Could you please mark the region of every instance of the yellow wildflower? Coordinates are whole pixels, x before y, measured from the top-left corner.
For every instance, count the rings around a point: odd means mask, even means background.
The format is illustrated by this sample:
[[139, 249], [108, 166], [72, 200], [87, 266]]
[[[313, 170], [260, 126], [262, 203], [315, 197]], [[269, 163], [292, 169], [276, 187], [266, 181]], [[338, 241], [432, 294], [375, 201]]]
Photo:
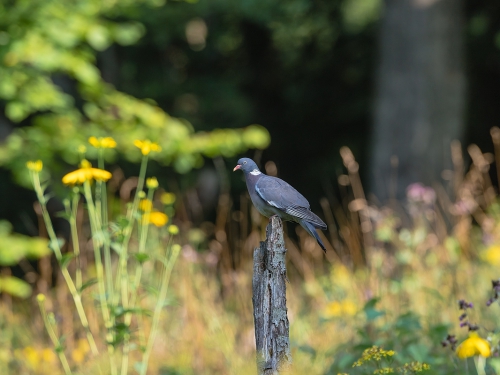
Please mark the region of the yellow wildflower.
[[134, 143], [135, 146], [140, 149], [142, 154], [146, 156], [147, 155], [149, 155], [151, 151], [157, 152], [161, 151], [161, 147], [156, 143], [152, 142], [149, 140], [135, 140]]
[[347, 316], [351, 316], [355, 315], [358, 311], [356, 304], [350, 300], [345, 300], [341, 302], [335, 301], [328, 303], [324, 310], [323, 315], [327, 318], [334, 317]]
[[98, 138], [93, 136], [88, 139], [88, 141], [93, 147], [98, 148], [115, 148], [117, 145], [115, 140], [111, 137], [100, 137]]
[[391, 350], [387, 351], [383, 349], [376, 346], [372, 346], [371, 348], [365, 349], [362, 355], [352, 366], [353, 367], [358, 367], [362, 365], [364, 363], [371, 361], [380, 361], [384, 358], [387, 357], [391, 357], [395, 355], [395, 351]]
[[350, 300], [344, 300], [342, 303], [342, 310], [345, 316], [346, 315], [351, 316], [355, 315], [358, 311], [358, 309], [355, 303]]
[[376, 369], [373, 373], [373, 374], [378, 375], [393, 373], [394, 373], [394, 369], [389, 367], [384, 368]]
[[144, 212], [152, 210], [153, 204], [151, 200], [147, 199], [141, 199], [139, 203], [139, 209]]
[[468, 338], [461, 343], [457, 349], [456, 353], [459, 358], [464, 359], [470, 357], [476, 356], [489, 357], [491, 353], [490, 345], [488, 341], [480, 337], [477, 332], [471, 332]]
[[36, 298], [37, 298], [37, 301], [40, 302], [44, 302], [46, 298], [44, 294], [40, 293], [39, 293]]
[[157, 227], [161, 227], [166, 225], [168, 221], [168, 216], [162, 212], [154, 211], [150, 213], [149, 218], [149, 222]]
[[78, 152], [82, 154], [85, 154], [87, 150], [86, 146], [84, 145], [80, 145], [78, 148]]
[[175, 194], [166, 192], [161, 195], [161, 199], [162, 203], [166, 205], [170, 205], [174, 203], [176, 199], [176, 198]]
[[81, 168], [67, 174], [62, 178], [62, 182], [67, 185], [83, 184], [86, 181], [92, 181], [93, 179], [97, 181], [105, 181], [109, 180], [112, 176], [110, 172], [100, 169], [96, 168], [92, 168], [91, 163], [84, 159], [81, 163]]
[[430, 365], [425, 363], [423, 363], [416, 361], [412, 361], [414, 362], [406, 363], [402, 366], [397, 368], [397, 372], [405, 374], [412, 373], [417, 373], [429, 370], [430, 369]]
[[46, 348], [41, 351], [41, 355], [42, 361], [43, 361], [47, 363], [54, 363], [56, 360], [56, 356], [53, 350], [48, 348]]
[[30, 346], [26, 346], [22, 351], [22, 353], [27, 362], [29, 363], [31, 367], [36, 368], [38, 367], [41, 361], [41, 357], [39, 351], [34, 348]]
[[325, 317], [337, 317], [341, 316], [342, 312], [342, 308], [341, 303], [337, 301], [329, 302], [325, 309], [324, 312]]
[[500, 246], [498, 245], [493, 245], [491, 246], [490, 246], [481, 254], [481, 258], [487, 262], [494, 266], [500, 266]]
[[74, 362], [78, 364], [82, 363], [84, 361], [86, 354], [90, 351], [90, 347], [87, 340], [85, 339], [79, 339], [77, 343], [76, 348], [72, 350], [71, 356]]
[[175, 225], [170, 225], [168, 229], [168, 230], [171, 235], [175, 235], [179, 233], [179, 228]]
[[152, 177], [147, 179], [146, 180], [146, 186], [150, 189], [154, 189], [158, 188], [159, 185], [157, 180], [156, 177]]
[[31, 171], [37, 173], [41, 171], [43, 167], [43, 164], [41, 160], [38, 160], [34, 161], [28, 161], [26, 164], [27, 168]]

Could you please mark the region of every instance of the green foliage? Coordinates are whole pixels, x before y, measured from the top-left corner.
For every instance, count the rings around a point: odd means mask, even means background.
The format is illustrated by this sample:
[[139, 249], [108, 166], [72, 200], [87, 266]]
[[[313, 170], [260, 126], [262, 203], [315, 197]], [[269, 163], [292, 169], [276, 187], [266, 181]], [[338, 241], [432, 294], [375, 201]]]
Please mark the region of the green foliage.
[[[385, 373], [379, 371], [390, 368], [395, 373], [410, 374], [428, 370], [430, 365], [429, 373], [442, 374], [449, 373], [450, 364], [439, 349], [441, 346], [440, 341], [446, 336], [449, 326], [439, 323], [430, 325], [424, 328], [421, 323], [421, 318], [416, 314], [410, 311], [381, 322], [388, 312], [376, 308], [379, 299], [372, 299], [365, 304], [363, 311], [366, 317], [366, 323], [358, 329], [359, 340], [356, 344], [350, 343], [336, 352], [336, 356], [340, 359], [331, 366], [329, 374], [335, 374], [339, 372], [347, 372], [351, 374]], [[386, 363], [382, 368], [380, 360], [388, 356], [390, 363]], [[377, 365], [375, 371], [366, 365], [373, 363]], [[380, 348], [393, 349], [386, 352]], [[382, 354], [376, 354], [381, 350]], [[373, 347], [379, 348], [374, 351]]]
[[0, 164], [11, 168], [21, 182], [27, 183], [26, 175], [20, 175], [20, 168], [28, 159], [41, 159], [51, 167], [58, 160], [74, 164], [79, 160], [78, 149], [89, 137], [112, 134], [117, 141], [119, 150], [127, 160], [138, 161], [140, 156], [133, 148], [132, 141], [136, 139], [149, 139], [161, 143], [162, 151], [154, 156], [162, 164], [171, 164], [180, 172], [186, 172], [202, 163], [202, 155], [210, 157], [219, 155], [231, 156], [250, 148], [265, 148], [269, 143], [269, 135], [265, 129], [255, 125], [244, 129], [219, 130], [211, 133], [196, 133], [188, 122], [168, 116], [152, 99], [142, 100], [119, 91], [104, 81], [97, 66], [96, 53], [104, 50], [114, 43], [126, 46], [136, 43], [145, 32], [144, 25], [134, 21], [114, 21], [135, 13], [137, 6], [157, 7], [163, 5], [163, 1], [151, 0], [125, 0], [105, 2], [95, 0], [70, 2], [61, 0], [25, 0], [0, 5], [0, 53], [0, 99], [5, 100], [5, 114], [13, 122], [30, 121], [31, 127], [16, 128], [0, 148]]
[[[0, 266], [11, 266], [19, 263], [22, 258], [33, 259], [37, 259], [47, 255], [50, 253], [47, 240], [40, 238], [33, 238], [19, 234], [11, 233], [12, 228], [9, 222], [4, 221], [0, 221]], [[2, 276], [0, 279], [0, 292], [4, 292], [16, 297], [25, 298], [31, 296], [31, 286], [24, 281], [16, 277], [10, 276]]]
[[23, 298], [28, 298], [31, 294], [32, 290], [30, 285], [24, 281], [16, 277], [12, 276], [2, 276], [0, 279], [0, 292], [6, 293], [16, 297]]
[[5, 221], [0, 221], [0, 265], [5, 266], [9, 266], [17, 264], [22, 258], [37, 259], [47, 255], [50, 253], [47, 239], [35, 238], [18, 234], [11, 233], [11, 225]]

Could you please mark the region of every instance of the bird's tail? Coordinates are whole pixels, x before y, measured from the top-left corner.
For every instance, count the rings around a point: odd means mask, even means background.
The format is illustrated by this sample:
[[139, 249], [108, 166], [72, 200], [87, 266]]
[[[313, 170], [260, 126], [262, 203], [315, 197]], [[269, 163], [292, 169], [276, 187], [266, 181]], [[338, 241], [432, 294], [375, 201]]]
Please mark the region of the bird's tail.
[[313, 224], [305, 220], [300, 220], [299, 223], [308, 233], [316, 239], [318, 243], [325, 253], [326, 253], [326, 249], [316, 230], [316, 229]]

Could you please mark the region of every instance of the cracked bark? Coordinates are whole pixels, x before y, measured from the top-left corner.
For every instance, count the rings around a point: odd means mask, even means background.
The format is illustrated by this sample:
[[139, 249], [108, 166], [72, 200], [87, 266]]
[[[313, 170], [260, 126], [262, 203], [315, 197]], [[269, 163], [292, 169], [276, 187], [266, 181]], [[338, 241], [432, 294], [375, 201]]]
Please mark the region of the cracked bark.
[[289, 322], [287, 317], [286, 296], [286, 270], [285, 259], [286, 249], [284, 245], [282, 221], [279, 217], [272, 217], [266, 229], [266, 238], [254, 252], [253, 296], [254, 316], [258, 375], [264, 375], [279, 374], [290, 366], [292, 361], [289, 343]]

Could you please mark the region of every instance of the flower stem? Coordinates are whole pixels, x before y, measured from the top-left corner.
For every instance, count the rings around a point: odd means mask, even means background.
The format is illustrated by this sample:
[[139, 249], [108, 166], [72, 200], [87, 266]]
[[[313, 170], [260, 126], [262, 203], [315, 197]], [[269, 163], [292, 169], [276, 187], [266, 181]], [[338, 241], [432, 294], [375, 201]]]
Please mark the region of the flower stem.
[[166, 258], [165, 271], [161, 283], [160, 291], [153, 315], [152, 325], [147, 344], [146, 349], [143, 355], [140, 375], [146, 375], [149, 360], [158, 330], [161, 312], [164, 306], [171, 274], [173, 267], [180, 252], [180, 245], [174, 245], [170, 247], [171, 251], [170, 256]]
[[39, 295], [37, 299], [42, 317], [44, 322], [45, 327], [54, 346], [55, 350], [59, 357], [62, 366], [66, 375], [71, 375], [72, 373], [70, 367], [63, 349], [60, 342], [59, 338], [58, 338], [50, 321], [49, 321], [44, 302], [45, 302], [45, 296]]
[[[54, 252], [59, 264], [61, 264], [62, 258], [62, 254], [59, 242], [54, 230], [46, 205], [47, 201], [40, 183], [39, 174], [31, 171], [32, 182], [42, 211], [42, 215], [47, 231], [51, 245], [51, 247]], [[80, 294], [73, 281], [67, 267], [59, 267], [74, 301], [81, 323], [86, 333], [86, 336], [93, 354], [97, 356], [98, 350], [94, 338], [90, 330], [88, 321], [82, 302]]]
[[474, 358], [474, 362], [476, 369], [478, 375], [484, 375], [486, 374], [485, 369], [486, 361], [484, 357], [480, 356], [475, 356]]
[[114, 361], [114, 350], [112, 329], [113, 325], [108, 304], [108, 298], [106, 294], [106, 289], [104, 281], [104, 271], [101, 256], [101, 242], [106, 242], [102, 240], [104, 235], [102, 232], [102, 227], [100, 224], [100, 219], [94, 205], [89, 181], [84, 181], [84, 193], [87, 203], [92, 234], [92, 239], [93, 245], [98, 287], [99, 291], [99, 302], [106, 330], [106, 336], [108, 351], [110, 358], [110, 370], [112, 375], [116, 375], [117, 373], [116, 365]]

